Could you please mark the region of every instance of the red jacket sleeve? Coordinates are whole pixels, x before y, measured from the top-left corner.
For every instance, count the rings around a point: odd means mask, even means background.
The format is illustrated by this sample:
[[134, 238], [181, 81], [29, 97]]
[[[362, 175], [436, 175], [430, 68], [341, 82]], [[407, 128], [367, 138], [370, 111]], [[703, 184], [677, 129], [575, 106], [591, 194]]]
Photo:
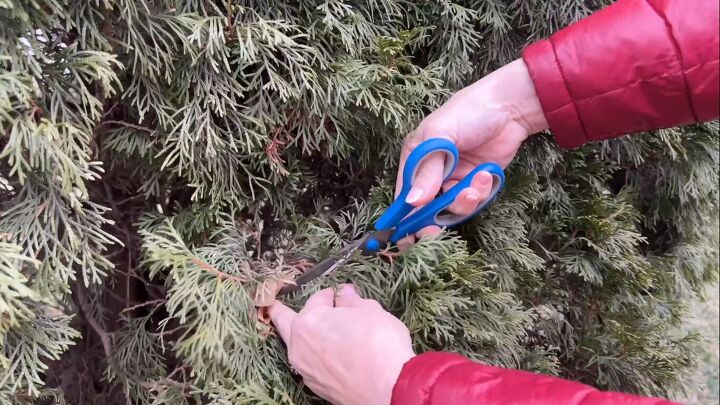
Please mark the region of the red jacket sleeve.
[[607, 139], [626, 134], [713, 120], [719, 116], [719, 19], [718, 0], [621, 0], [533, 45], [523, 50], [523, 60], [527, 65], [547, 121], [559, 144], [564, 147], [575, 147], [587, 142]]
[[473, 362], [458, 354], [431, 352], [418, 355], [405, 364], [393, 389], [391, 405], [466, 405], [473, 404], [578, 405], [670, 405], [674, 403], [662, 399], [641, 397], [615, 392], [603, 392], [582, 384], [539, 374], [522, 371], [492, 367]]

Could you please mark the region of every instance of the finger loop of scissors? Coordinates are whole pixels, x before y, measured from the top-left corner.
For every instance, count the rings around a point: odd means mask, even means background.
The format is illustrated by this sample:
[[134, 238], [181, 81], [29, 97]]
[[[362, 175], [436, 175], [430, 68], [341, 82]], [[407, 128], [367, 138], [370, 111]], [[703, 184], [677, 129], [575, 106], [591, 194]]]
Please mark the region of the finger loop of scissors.
[[[410, 234], [414, 233], [427, 226], [434, 225], [442, 227], [452, 227], [460, 224], [475, 216], [492, 202], [504, 186], [505, 180], [504, 172], [500, 166], [494, 163], [484, 163], [477, 166], [454, 186], [406, 218], [409, 213], [417, 207], [405, 202], [421, 163], [433, 153], [442, 152], [446, 154], [443, 182], [447, 181], [456, 168], [459, 158], [459, 154], [454, 144], [446, 139], [432, 138], [425, 141], [415, 148], [407, 158], [403, 172], [403, 184], [401, 190], [393, 204], [388, 208], [375, 224], [377, 231], [396, 228], [389, 240], [394, 243]], [[490, 196], [469, 215], [460, 215], [451, 213], [440, 216], [443, 211], [449, 207], [463, 190], [472, 186], [472, 178], [481, 171], [485, 171], [491, 174], [493, 178], [493, 185], [490, 192]]]

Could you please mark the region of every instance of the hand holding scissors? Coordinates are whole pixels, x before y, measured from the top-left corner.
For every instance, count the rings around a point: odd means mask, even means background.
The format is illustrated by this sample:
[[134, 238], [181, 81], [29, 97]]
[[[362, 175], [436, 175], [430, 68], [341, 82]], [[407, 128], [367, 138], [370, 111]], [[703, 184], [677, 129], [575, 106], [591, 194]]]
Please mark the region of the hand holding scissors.
[[[303, 274], [297, 279], [295, 285], [289, 285], [281, 290], [280, 294], [292, 292], [315, 278], [329, 274], [352, 257], [353, 253], [357, 250], [367, 255], [374, 255], [390, 242], [394, 244], [404, 237], [415, 233], [428, 226], [434, 225], [443, 228], [451, 228], [459, 225], [475, 216], [486, 207], [491, 204], [504, 185], [505, 177], [502, 168], [494, 163], [484, 163], [477, 166], [453, 187], [410, 214], [416, 207], [406, 202], [407, 196], [411, 189], [418, 168], [423, 160], [434, 153], [445, 153], [444, 181], [448, 179], [455, 170], [459, 157], [457, 149], [451, 141], [439, 138], [432, 138], [423, 142], [413, 150], [406, 160], [403, 172], [402, 188], [395, 201], [386, 210], [375, 224], [375, 230], [352, 243]], [[493, 178], [493, 183], [489, 197], [468, 215], [462, 215], [444, 212], [455, 200], [462, 191], [470, 186], [474, 176], [481, 171], [489, 172]]]

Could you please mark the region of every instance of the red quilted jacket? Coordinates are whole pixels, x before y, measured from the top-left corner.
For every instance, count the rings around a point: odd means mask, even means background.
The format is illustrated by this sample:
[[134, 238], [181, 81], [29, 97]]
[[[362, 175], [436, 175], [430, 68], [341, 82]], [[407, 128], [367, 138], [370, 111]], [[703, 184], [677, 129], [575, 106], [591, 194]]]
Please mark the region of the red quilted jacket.
[[[607, 139], [626, 134], [717, 119], [720, 111], [718, 51], [719, 12], [717, 0], [620, 0], [612, 5], [538, 43], [533, 44], [523, 52], [523, 59], [528, 67], [545, 115], [558, 143], [564, 147], [575, 147], [591, 141]], [[579, 383], [527, 372], [497, 368], [473, 362], [459, 355], [447, 353], [426, 353], [415, 357], [405, 365], [393, 390], [392, 405], [537, 404], [562, 404], [585, 405], [616, 404], [651, 405], [672, 404], [666, 400], [640, 397], [614, 392], [603, 392]]]

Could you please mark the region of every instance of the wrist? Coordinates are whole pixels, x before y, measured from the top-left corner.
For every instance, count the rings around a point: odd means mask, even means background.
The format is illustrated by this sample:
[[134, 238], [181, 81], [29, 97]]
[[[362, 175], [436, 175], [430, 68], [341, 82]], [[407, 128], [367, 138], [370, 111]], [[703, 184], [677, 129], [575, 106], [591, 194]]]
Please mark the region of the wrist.
[[513, 118], [527, 130], [529, 135], [535, 134], [550, 128], [546, 118], [527, 67], [522, 59], [517, 59], [504, 67], [503, 69], [507, 69], [507, 73], [503, 72], [508, 86], [514, 85], [516, 92], [511, 93], [513, 99], [509, 101], [509, 108]]
[[482, 98], [492, 98], [489, 102], [508, 114], [509, 119], [522, 126], [526, 131], [528, 135], [536, 134], [549, 128], [548, 124], [527, 67], [522, 59], [517, 59], [486, 76], [468, 88]]
[[374, 403], [390, 405], [392, 401], [392, 393], [395, 385], [400, 376], [400, 375], [405, 364], [412, 359], [416, 354], [412, 351], [400, 354], [391, 361], [388, 362], [388, 366], [384, 371], [383, 375], [380, 379], [383, 383], [380, 396], [379, 401]]

